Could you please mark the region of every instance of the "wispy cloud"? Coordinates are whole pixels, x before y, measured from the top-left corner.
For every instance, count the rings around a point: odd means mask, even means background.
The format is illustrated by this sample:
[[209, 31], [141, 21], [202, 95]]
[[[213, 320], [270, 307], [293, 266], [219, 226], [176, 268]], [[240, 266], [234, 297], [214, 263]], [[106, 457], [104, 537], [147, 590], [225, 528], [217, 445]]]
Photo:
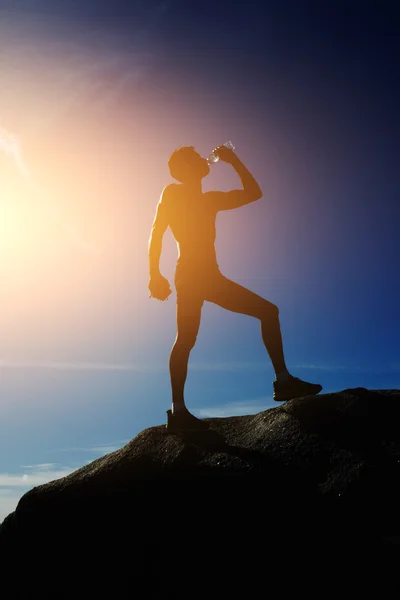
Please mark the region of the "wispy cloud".
[[41, 469], [35, 470], [32, 468], [25, 467], [26, 472], [19, 474], [0, 473], [0, 488], [3, 487], [10, 489], [15, 488], [30, 488], [64, 477], [73, 471], [73, 469], [67, 467], [63, 467], [55, 470], [49, 469], [45, 470]]
[[249, 399], [248, 401], [244, 400], [232, 402], [210, 407], [205, 407], [192, 410], [196, 415], [202, 418], [212, 418], [251, 415], [266, 410], [275, 404], [271, 396], [262, 397]]
[[87, 447], [72, 447], [57, 449], [52, 451], [52, 453], [63, 452], [81, 452], [94, 454], [100, 456], [113, 452], [118, 450], [130, 441], [129, 439], [123, 439], [112, 442], [105, 443]]
[[0, 524], [6, 516], [15, 509], [21, 497], [32, 488], [66, 476], [74, 471], [72, 467], [63, 466], [56, 463], [44, 463], [36, 465], [29, 465], [21, 466], [21, 473], [0, 473]]
[[271, 369], [270, 365], [267, 360], [261, 363], [257, 362], [212, 362], [194, 363], [190, 365], [190, 370], [195, 371], [219, 371], [223, 372], [228, 371], [262, 371]]
[[147, 63], [149, 58], [145, 55], [138, 55], [128, 63], [127, 58], [116, 51], [106, 50], [99, 46], [98, 53], [94, 56], [87, 45], [87, 39], [80, 43], [72, 43], [60, 42], [56, 48], [56, 52], [60, 55], [61, 64], [54, 75], [59, 81], [59, 95], [54, 94], [51, 110], [36, 119], [36, 125], [33, 130], [37, 134], [43, 134], [45, 130], [49, 129], [69, 114], [71, 110], [81, 108], [90, 109], [91, 115], [95, 112], [104, 114], [117, 104], [124, 92], [128, 90], [129, 86], [139, 83], [148, 71]]
[[28, 178], [30, 174], [29, 169], [24, 159], [22, 154], [20, 141], [17, 135], [8, 131], [0, 125], [0, 150], [4, 152], [5, 154], [11, 158], [20, 173], [24, 178]]
[[[103, 21], [100, 27], [92, 28], [90, 19], [85, 26], [76, 26], [77, 21], [73, 16], [78, 7], [67, 10], [55, 6], [38, 14], [32, 8], [22, 11], [11, 3], [8, 10], [0, 9], [0, 65], [2, 73], [2, 96], [0, 100], [0, 113], [12, 102], [13, 97], [31, 98], [24, 112], [25, 129], [24, 136], [38, 139], [51, 129], [57, 129], [71, 113], [94, 114], [107, 117], [123, 97], [127, 98], [150, 72], [156, 46], [151, 39], [151, 34], [168, 8], [167, 2], [149, 2], [140, 9], [142, 20], [137, 32], [109, 30]], [[53, 197], [42, 186], [38, 186], [21, 150], [21, 137], [14, 132], [8, 130], [5, 123], [0, 123], [0, 150], [12, 160], [29, 186], [29, 194], [35, 202], [43, 208], [47, 217], [62, 230], [65, 238], [71, 246], [95, 257], [101, 254], [100, 249], [82, 235], [77, 225], [61, 214]], [[98, 12], [93, 9], [93, 17]], [[29, 112], [29, 106], [35, 107]]]
[[[66, 466], [58, 462], [49, 462], [30, 465], [21, 465], [19, 473], [0, 473], [0, 524], [7, 515], [15, 509], [21, 497], [28, 491], [34, 487], [65, 477], [79, 468], [106, 454], [116, 451], [130, 441], [129, 439], [121, 439], [102, 444], [98, 444], [86, 447], [75, 447], [56, 449], [50, 452], [54, 454], [67, 452], [71, 454], [77, 453], [87, 455], [89, 460], [80, 460], [76, 467]], [[75, 462], [72, 458], [71, 463]]]
[[[90, 361], [67, 361], [9, 360], [2, 358], [0, 362], [0, 369], [27, 369], [73, 371], [96, 371], [153, 373], [166, 372], [168, 368], [167, 364], [146, 364], [122, 362], [113, 363]], [[392, 362], [387, 367], [375, 368], [353, 365], [322, 364], [312, 363], [306, 364], [300, 363], [288, 366], [290, 371], [295, 372], [299, 370], [322, 371], [337, 373], [366, 373], [375, 374], [392, 373], [400, 371], [400, 362]], [[194, 363], [190, 365], [190, 371], [219, 372], [235, 372], [239, 371], [248, 372], [270, 371], [271, 367], [267, 361], [262, 363], [256, 362], [224, 362]]]
[[[130, 27], [128, 32], [123, 26], [118, 29], [110, 27], [99, 16], [100, 12], [93, 8], [93, 19], [79, 19], [79, 3], [68, 10], [58, 9], [55, 2], [50, 10], [40, 12], [40, 17], [35, 10], [4, 12], [0, 7], [0, 52], [7, 56], [3, 71], [7, 78], [7, 93], [18, 91], [20, 95], [27, 86], [35, 91], [37, 81], [42, 83], [35, 107], [35, 114], [32, 132], [39, 134], [53, 126], [72, 111], [81, 108], [109, 116], [109, 110], [117, 104], [123, 95], [133, 90], [152, 70], [155, 53], [159, 52], [156, 40], [158, 26], [168, 9], [168, 2], [149, 2], [137, 4], [136, 31]], [[87, 13], [87, 6], [82, 12]]]
[[377, 366], [377, 367], [354, 365], [327, 364], [309, 363], [302, 364], [300, 363], [290, 367], [292, 369], [316, 370], [321, 371], [327, 371], [335, 373], [362, 373], [378, 375], [379, 374], [392, 373], [400, 371], [400, 362], [393, 362], [384, 367]]
[[[132, 372], [163, 372], [167, 370], [167, 364], [142, 364], [122, 362], [116, 363], [81, 361], [58, 361], [14, 360], [0, 359], [0, 368], [9, 369], [37, 369], [50, 370], [73, 371], [109, 371]], [[266, 360], [264, 363], [252, 362], [220, 362], [194, 363], [190, 365], [190, 371], [211, 372], [234, 372], [241, 371], [245, 372], [264, 371], [272, 370], [270, 366]], [[331, 370], [357, 370], [348, 368], [325, 365], [296, 365], [295, 368], [308, 369]]]
[[43, 464], [31, 465], [22, 465], [21, 468], [26, 469], [31, 469], [43, 471], [48, 471], [52, 470], [56, 467], [58, 463], [41, 463]]
[[168, 366], [154, 365], [143, 365], [131, 363], [113, 363], [91, 362], [69, 361], [53, 361], [17, 360], [12, 360], [0, 359], [0, 369], [26, 369], [50, 370], [71, 371], [109, 371], [132, 372], [161, 372], [166, 370]]
[[340, 372], [347, 371], [352, 370], [350, 371], [355, 371], [360, 369], [360, 367], [351, 367], [343, 365], [323, 363], [297, 363], [293, 368], [297, 369], [312, 370], [331, 371]]

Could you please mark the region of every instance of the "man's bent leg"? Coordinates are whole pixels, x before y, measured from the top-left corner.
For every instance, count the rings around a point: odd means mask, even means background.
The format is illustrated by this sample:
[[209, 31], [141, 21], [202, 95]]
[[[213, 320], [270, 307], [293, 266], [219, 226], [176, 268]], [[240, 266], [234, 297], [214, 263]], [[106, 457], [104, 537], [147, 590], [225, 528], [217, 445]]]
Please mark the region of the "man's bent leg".
[[271, 360], [276, 376], [273, 386], [274, 390], [273, 397], [275, 401], [284, 401], [304, 395], [317, 394], [322, 390], [322, 385], [303, 381], [289, 374], [286, 367], [284, 356], [282, 338], [279, 317], [279, 310], [275, 305], [247, 289], [232, 281], [220, 274], [210, 287], [206, 299], [234, 312], [245, 314], [259, 318], [261, 323], [261, 329], [263, 341]]
[[221, 274], [218, 278], [210, 294], [206, 299], [228, 310], [258, 318], [261, 323], [261, 330], [263, 342], [271, 360], [275, 373], [278, 374], [287, 372], [284, 355], [278, 307], [272, 303], [244, 287], [228, 279]]

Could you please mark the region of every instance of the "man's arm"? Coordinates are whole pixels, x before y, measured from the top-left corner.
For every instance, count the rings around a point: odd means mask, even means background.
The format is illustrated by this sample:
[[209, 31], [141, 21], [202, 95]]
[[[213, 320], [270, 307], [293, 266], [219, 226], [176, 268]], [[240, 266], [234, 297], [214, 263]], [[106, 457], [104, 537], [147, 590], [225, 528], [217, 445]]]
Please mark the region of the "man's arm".
[[241, 180], [243, 186], [243, 190], [234, 190], [227, 192], [213, 192], [218, 210], [227, 210], [236, 208], [254, 202], [262, 197], [262, 192], [257, 182], [246, 167], [232, 150], [222, 146], [217, 149], [220, 160], [231, 164], [238, 174]]
[[157, 207], [149, 239], [148, 249], [149, 267], [149, 273], [150, 279], [149, 284], [149, 288], [151, 296], [163, 301], [171, 292], [168, 280], [163, 277], [160, 272], [159, 265], [162, 248], [162, 240], [169, 223], [168, 222], [166, 198], [168, 193], [168, 185], [163, 191]]
[[157, 206], [156, 213], [153, 222], [148, 245], [149, 267], [149, 276], [160, 275], [159, 264], [162, 248], [162, 240], [165, 232], [168, 226], [168, 222], [166, 212], [166, 207], [163, 200], [165, 189]]

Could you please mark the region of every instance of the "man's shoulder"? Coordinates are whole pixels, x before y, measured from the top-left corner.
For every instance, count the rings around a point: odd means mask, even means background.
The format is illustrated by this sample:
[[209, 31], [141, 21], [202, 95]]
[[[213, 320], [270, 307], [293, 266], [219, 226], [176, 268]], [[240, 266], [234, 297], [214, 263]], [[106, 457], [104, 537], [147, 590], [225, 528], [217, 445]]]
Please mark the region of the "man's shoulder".
[[161, 197], [164, 199], [165, 198], [172, 197], [179, 193], [179, 189], [182, 185], [175, 183], [170, 183], [165, 186], [162, 191]]
[[166, 207], [170, 207], [174, 202], [174, 200], [179, 196], [179, 192], [180, 184], [170, 183], [165, 186], [162, 191], [160, 198], [159, 203]]

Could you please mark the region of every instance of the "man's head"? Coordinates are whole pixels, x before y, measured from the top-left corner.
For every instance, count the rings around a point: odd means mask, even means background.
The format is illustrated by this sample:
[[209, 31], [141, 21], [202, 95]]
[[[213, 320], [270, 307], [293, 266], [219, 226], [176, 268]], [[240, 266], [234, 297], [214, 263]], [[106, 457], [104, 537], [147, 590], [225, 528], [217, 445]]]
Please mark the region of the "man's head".
[[193, 146], [183, 146], [174, 151], [170, 157], [168, 163], [171, 176], [182, 183], [188, 183], [196, 181], [201, 181], [205, 176], [209, 174], [210, 170], [207, 159], [201, 157], [199, 153], [195, 150]]

